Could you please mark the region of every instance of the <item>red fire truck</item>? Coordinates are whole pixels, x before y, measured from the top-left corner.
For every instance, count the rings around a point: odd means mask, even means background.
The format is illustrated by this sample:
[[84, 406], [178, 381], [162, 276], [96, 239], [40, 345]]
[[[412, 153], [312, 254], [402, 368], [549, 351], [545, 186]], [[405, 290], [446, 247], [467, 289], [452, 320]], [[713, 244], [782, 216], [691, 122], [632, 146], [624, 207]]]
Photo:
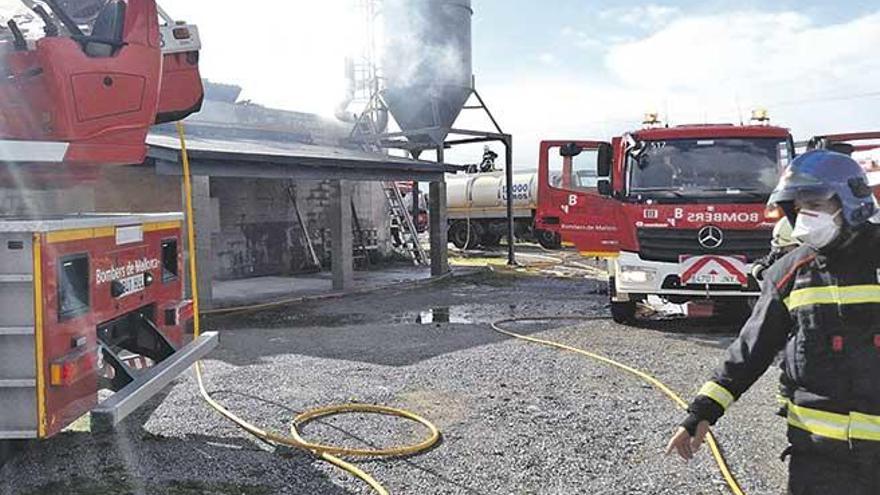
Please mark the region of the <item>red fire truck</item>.
[[[97, 214], [16, 218], [0, 215], [0, 429], [0, 440], [48, 438], [91, 410], [92, 428], [111, 428], [217, 345], [217, 334], [207, 334], [188, 344], [184, 330], [192, 314], [192, 303], [183, 297], [180, 213], [163, 214]], [[198, 32], [195, 27], [171, 21], [152, 0], [75, 1], [47, 0], [45, 4], [23, 1], [41, 21], [44, 37], [33, 39], [12, 19], [0, 34], [0, 173], [15, 186], [57, 187], [89, 176], [97, 166], [142, 163], [146, 152], [145, 137], [152, 123], [181, 119], [200, 108], [203, 92], [198, 70]], [[115, 392], [99, 403], [100, 389]]]
[[634, 318], [637, 301], [654, 294], [678, 304], [705, 298], [720, 303], [742, 303], [759, 294], [759, 286], [749, 274], [751, 262], [768, 253], [772, 227], [778, 217], [764, 208], [781, 170], [793, 155], [794, 142], [787, 128], [762, 125], [690, 125], [671, 127], [653, 126], [615, 138], [610, 142], [549, 140], [541, 143], [539, 169], [539, 205], [535, 227], [560, 233], [564, 242], [573, 243], [583, 255], [609, 259], [611, 309], [615, 321], [626, 322]]

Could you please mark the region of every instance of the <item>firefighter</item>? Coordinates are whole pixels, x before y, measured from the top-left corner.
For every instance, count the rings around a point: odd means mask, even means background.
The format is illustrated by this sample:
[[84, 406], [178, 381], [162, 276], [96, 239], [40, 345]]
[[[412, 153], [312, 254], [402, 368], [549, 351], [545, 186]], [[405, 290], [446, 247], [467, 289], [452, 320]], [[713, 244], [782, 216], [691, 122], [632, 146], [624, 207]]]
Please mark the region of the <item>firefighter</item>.
[[802, 244], [765, 271], [762, 293], [751, 316], [734, 343], [728, 348], [725, 360], [689, 406], [687, 416], [669, 442], [666, 453], [676, 452], [685, 459], [691, 459], [702, 443], [709, 428], [765, 371], [783, 349], [781, 383], [790, 393], [783, 399], [788, 426], [789, 445], [782, 457], [790, 457], [788, 489], [791, 495], [822, 494], [872, 495], [880, 493], [880, 325], [880, 226], [869, 220], [878, 208], [861, 167], [846, 155], [819, 149], [800, 156], [791, 163], [770, 198], [770, 203], [780, 206], [794, 226], [793, 237]]
[[484, 151], [481, 162], [479, 166], [480, 173], [486, 173], [495, 171], [495, 162], [498, 156], [498, 154], [491, 150], [488, 146], [484, 146]]

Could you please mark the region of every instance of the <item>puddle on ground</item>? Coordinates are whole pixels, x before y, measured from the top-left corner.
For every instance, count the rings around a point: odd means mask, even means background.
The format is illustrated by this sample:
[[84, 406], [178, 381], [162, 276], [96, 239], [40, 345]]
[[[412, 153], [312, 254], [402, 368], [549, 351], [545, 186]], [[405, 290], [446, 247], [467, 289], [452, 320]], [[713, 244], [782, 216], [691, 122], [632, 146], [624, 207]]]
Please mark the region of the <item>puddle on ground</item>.
[[464, 324], [470, 324], [474, 321], [464, 312], [462, 307], [436, 307], [428, 310], [419, 312], [416, 318], [415, 322], [419, 324], [447, 323]]

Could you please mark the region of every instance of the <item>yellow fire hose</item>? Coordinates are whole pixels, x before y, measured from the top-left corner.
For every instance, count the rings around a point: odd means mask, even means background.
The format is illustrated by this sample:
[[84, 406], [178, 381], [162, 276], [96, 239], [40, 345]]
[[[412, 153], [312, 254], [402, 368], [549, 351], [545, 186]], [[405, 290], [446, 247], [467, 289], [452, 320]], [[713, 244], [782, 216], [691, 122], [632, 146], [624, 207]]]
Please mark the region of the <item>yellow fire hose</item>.
[[[491, 324], [492, 330], [510, 337], [579, 354], [632, 374], [658, 389], [667, 396], [681, 408], [686, 409], [688, 405], [682, 398], [661, 381], [649, 374], [604, 356], [586, 350], [556, 342], [520, 334], [503, 329], [500, 325], [507, 323], [524, 322], [596, 320], [595, 318], [580, 316], [540, 316], [534, 317], [502, 319]], [[745, 495], [728, 466], [726, 460], [711, 432], [706, 436], [706, 441], [725, 481], [734, 495]]]
[[[261, 429], [238, 416], [211, 397], [204, 384], [202, 364], [198, 362], [195, 367], [196, 378], [200, 392], [205, 401], [222, 415], [247, 432], [266, 442], [306, 450], [315, 456], [340, 468], [364, 481], [378, 494], [388, 495], [388, 491], [371, 476], [356, 466], [338, 457], [397, 457], [415, 454], [433, 447], [440, 439], [440, 433], [437, 427], [423, 417], [405, 410], [386, 406], [359, 404], [348, 404], [328, 406], [304, 412], [292, 419], [290, 435], [282, 435]], [[346, 448], [306, 441], [300, 435], [299, 428], [313, 420], [343, 413], [363, 413], [384, 415], [405, 418], [420, 424], [428, 429], [429, 435], [422, 441], [413, 445], [385, 448], [371, 449]], [[200, 324], [193, 209], [192, 204], [192, 188], [189, 162], [183, 125], [178, 121], [177, 128], [180, 140], [183, 169], [184, 191], [186, 214], [190, 283], [192, 292], [194, 333], [196, 339], [200, 334]]]

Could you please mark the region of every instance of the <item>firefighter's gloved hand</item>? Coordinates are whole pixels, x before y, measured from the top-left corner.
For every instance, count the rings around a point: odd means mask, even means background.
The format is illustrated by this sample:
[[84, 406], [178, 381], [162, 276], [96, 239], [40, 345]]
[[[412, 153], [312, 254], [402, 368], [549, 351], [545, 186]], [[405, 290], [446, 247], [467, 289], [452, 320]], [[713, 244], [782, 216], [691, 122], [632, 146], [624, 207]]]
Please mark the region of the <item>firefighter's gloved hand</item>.
[[709, 431], [710, 425], [708, 421], [703, 420], [698, 422], [693, 435], [683, 426], [679, 427], [669, 442], [666, 449], [666, 454], [668, 455], [676, 451], [682, 459], [690, 460], [699, 449], [704, 442], [706, 436]]
[[751, 270], [751, 275], [758, 281], [762, 281], [764, 272], [768, 267], [761, 263], [755, 263]]

